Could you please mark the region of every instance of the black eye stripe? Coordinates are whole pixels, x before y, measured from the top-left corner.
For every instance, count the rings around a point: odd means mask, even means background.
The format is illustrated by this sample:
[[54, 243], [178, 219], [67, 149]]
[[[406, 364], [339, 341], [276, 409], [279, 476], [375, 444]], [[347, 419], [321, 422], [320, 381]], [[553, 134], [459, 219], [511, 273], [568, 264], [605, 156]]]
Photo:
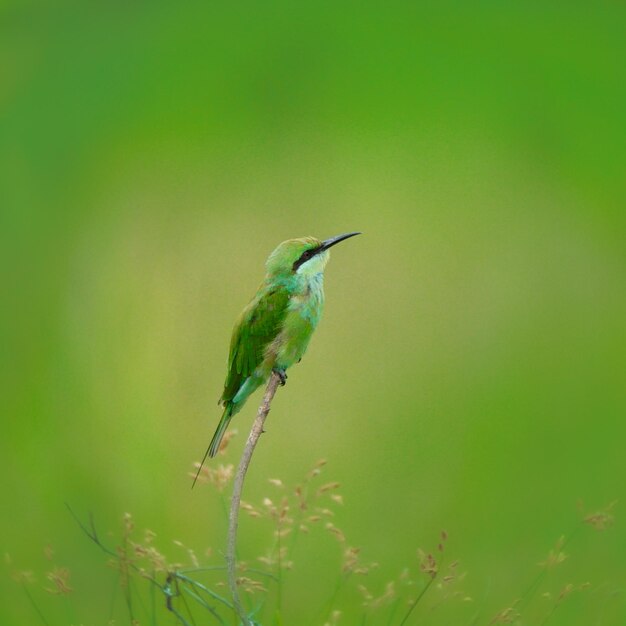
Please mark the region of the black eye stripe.
[[294, 263], [292, 268], [294, 272], [305, 262], [314, 256], [319, 250], [319, 246], [318, 248], [308, 249], [304, 251], [301, 255]]

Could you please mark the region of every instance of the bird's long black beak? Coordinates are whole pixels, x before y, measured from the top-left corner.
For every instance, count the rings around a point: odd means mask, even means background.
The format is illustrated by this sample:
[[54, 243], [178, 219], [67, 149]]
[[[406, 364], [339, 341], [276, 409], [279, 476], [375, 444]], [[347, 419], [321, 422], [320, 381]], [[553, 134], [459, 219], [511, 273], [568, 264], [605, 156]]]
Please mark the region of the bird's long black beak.
[[319, 252], [326, 250], [340, 242], [354, 236], [361, 234], [360, 232], [352, 232], [350, 233], [344, 234], [333, 237], [323, 241], [321, 247], [316, 251]]

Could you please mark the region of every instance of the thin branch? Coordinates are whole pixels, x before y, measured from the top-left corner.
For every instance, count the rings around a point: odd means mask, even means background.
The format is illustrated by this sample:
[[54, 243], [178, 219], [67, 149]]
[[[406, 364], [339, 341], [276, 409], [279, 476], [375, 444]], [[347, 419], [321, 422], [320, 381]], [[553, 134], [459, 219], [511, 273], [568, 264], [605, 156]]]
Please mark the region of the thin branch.
[[49, 622], [46, 620], [44, 615], [36, 603], [33, 597], [29, 591], [25, 583], [21, 583], [25, 593], [26, 594], [31, 605], [45, 626], [49, 626]]
[[415, 608], [428, 590], [436, 578], [436, 574], [430, 577], [430, 579], [426, 585], [423, 588], [415, 600], [411, 604], [407, 612], [404, 616], [399, 626], [403, 626], [407, 621]]
[[233, 605], [224, 598], [207, 587], [199, 582], [184, 575], [179, 572], [173, 572], [172, 576], [177, 579], [190, 584], [200, 589], [206, 593], [215, 600], [219, 601], [232, 610], [234, 608]]
[[176, 570], [178, 574], [182, 574], [186, 575], [186, 574], [203, 572], [212, 571], [222, 571], [226, 570], [226, 566], [200, 566], [202, 567], [183, 568]]
[[[176, 570], [177, 575], [185, 575], [193, 573], [199, 573], [211, 571], [224, 571], [227, 569], [226, 566], [214, 566], [210, 567], [201, 567], [187, 568]], [[260, 576], [266, 577], [271, 579], [276, 582], [278, 582], [278, 578], [270, 572], [253, 568], [246, 567], [246, 572], [254, 573]]]
[[[119, 561], [121, 557], [117, 552], [109, 548], [101, 542], [98, 536], [93, 519], [93, 517], [90, 513], [90, 530], [86, 527], [67, 503], [66, 502], [66, 507], [73, 518], [83, 532], [105, 553]], [[155, 586], [167, 596], [168, 595], [166, 587], [158, 583], [156, 579], [150, 576], [146, 575], [142, 569], [130, 561], [127, 563], [128, 567]], [[122, 574], [120, 571], [120, 577]]]
[[[201, 596], [187, 586], [183, 584], [182, 589], [198, 602], [202, 606], [213, 615], [220, 624], [225, 625], [225, 623], [213, 606], [209, 605]], [[193, 583], [191, 586], [193, 587]]]
[[252, 626], [244, 609], [239, 596], [237, 584], [236, 561], [236, 552], [237, 534], [241, 495], [246, 474], [253, 453], [260, 436], [263, 432], [263, 427], [271, 406], [272, 400], [281, 381], [281, 377], [277, 373], [273, 372], [268, 383], [263, 400], [259, 408], [243, 452], [233, 485], [233, 491], [229, 516], [228, 536], [226, 558], [228, 573], [228, 582], [233, 598], [234, 607], [244, 626]]
[[182, 614], [173, 607], [170, 610], [175, 616], [183, 625], [184, 626], [192, 626], [184, 617]]

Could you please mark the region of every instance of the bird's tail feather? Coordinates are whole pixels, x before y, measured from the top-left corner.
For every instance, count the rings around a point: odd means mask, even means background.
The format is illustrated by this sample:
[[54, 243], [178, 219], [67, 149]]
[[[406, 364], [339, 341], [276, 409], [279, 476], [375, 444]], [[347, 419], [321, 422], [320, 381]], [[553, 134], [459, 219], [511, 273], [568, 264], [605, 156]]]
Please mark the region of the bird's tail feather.
[[193, 482], [192, 487], [194, 486], [205, 462], [208, 457], [214, 457], [219, 450], [222, 439], [225, 433], [233, 414], [233, 404], [226, 404], [224, 412], [216, 430], [199, 467]]
[[233, 404], [227, 404], [221, 419], [215, 432], [208, 449], [208, 453], [210, 457], [214, 457], [219, 450], [222, 439], [233, 415]]

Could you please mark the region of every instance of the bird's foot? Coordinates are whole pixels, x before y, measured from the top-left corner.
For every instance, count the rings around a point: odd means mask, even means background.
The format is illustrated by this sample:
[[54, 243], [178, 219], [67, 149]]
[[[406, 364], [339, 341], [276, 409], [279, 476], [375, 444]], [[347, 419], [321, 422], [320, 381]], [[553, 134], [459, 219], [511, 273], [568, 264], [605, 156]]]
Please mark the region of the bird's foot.
[[287, 379], [287, 375], [284, 369], [275, 368], [274, 367], [273, 372], [277, 374], [280, 379], [280, 382], [281, 386], [285, 386]]

